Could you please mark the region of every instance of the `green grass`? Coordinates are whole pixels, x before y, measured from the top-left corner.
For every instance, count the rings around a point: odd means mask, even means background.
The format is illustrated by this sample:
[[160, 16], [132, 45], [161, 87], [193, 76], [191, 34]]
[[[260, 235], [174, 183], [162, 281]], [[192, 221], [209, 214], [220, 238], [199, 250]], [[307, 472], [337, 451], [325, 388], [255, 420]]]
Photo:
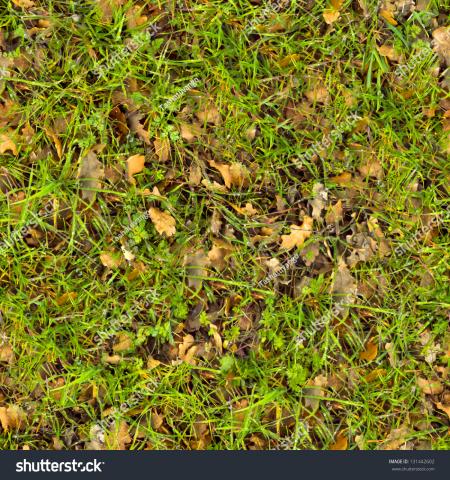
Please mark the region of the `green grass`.
[[[128, 28], [127, 15], [134, 1], [115, 9], [110, 23], [104, 22], [95, 1], [36, 1], [37, 8], [23, 12], [7, 0], [0, 0], [0, 28], [5, 37], [8, 74], [0, 82], [1, 105], [0, 132], [13, 136], [20, 152], [0, 154], [0, 165], [7, 185], [0, 197], [1, 241], [32, 222], [37, 224], [0, 256], [0, 330], [15, 356], [0, 363], [0, 406], [20, 406], [27, 420], [18, 428], [0, 429], [1, 449], [92, 449], [94, 440], [105, 448], [170, 449], [331, 448], [340, 434], [348, 440], [348, 449], [383, 449], [395, 429], [404, 428], [399, 447], [449, 449], [449, 419], [435, 403], [450, 403], [446, 369], [449, 365], [449, 167], [443, 116], [449, 81], [444, 62], [432, 53], [432, 30], [448, 23], [450, 11], [445, 1], [431, 0], [427, 10], [396, 16], [399, 25], [391, 26], [376, 13], [376, 2], [367, 2], [371, 14], [365, 18], [353, 3], [345, 2], [340, 18], [329, 29], [321, 17], [327, 2], [293, 2], [262, 22], [262, 30], [245, 31], [251, 20], [261, 18], [264, 7], [241, 0], [230, 2], [140, 2], [148, 19], [141, 27]], [[337, 227], [315, 219], [313, 234], [304, 245], [318, 248], [319, 259], [311, 265], [304, 259], [262, 289], [256, 285], [268, 272], [264, 261], [277, 257], [282, 264], [296, 252], [279, 250], [280, 239], [311, 210], [312, 187], [320, 182], [328, 189], [327, 209], [342, 199], [345, 214]], [[295, 340], [300, 332], [331, 311], [338, 298], [332, 291], [340, 261], [355, 251], [358, 234], [378, 242], [372, 226], [375, 219], [392, 251], [387, 256], [374, 255], [350, 268], [359, 296], [349, 298], [346, 318], [335, 318], [299, 346]], [[250, 173], [250, 185], [220, 193], [189, 181], [191, 167], [200, 166], [203, 179], [223, 184], [223, 178], [207, 161], [244, 163]], [[82, 199], [77, 173], [82, 158], [97, 144], [107, 145], [97, 156], [108, 173], [91, 204]], [[186, 256], [210, 251], [217, 237], [233, 245], [224, 269], [211, 266], [194, 273], [186, 266]], [[148, 219], [139, 223], [114, 244], [113, 239], [153, 205], [170, 212], [176, 220], [177, 235], [165, 240]], [[121, 137], [111, 114], [119, 99], [122, 115], [138, 110], [152, 143], [147, 147], [132, 130]], [[192, 124], [203, 103], [214, 103], [222, 120], [217, 126], [198, 121], [203, 132], [188, 143], [179, 132], [183, 123]], [[362, 117], [318, 155], [295, 167], [295, 160], [339, 127], [353, 112]], [[112, 270], [101, 265], [100, 254], [122, 244], [137, 257]], [[118, 425], [125, 420], [129, 438], [121, 442], [116, 430], [97, 436], [95, 428], [114, 407]], [[402, 79], [394, 75], [397, 64], [381, 55], [376, 47], [387, 43], [403, 56], [409, 71]], [[145, 168], [134, 185], [126, 180], [126, 158], [138, 154], [146, 155]], [[153, 24], [160, 32], [137, 50], [124, 52], [125, 43]], [[200, 351], [193, 366], [176, 354], [187, 335], [192, 335]], [[418, 377], [439, 381], [448, 390], [428, 396], [417, 385]], [[170, 140], [171, 159], [160, 163], [152, 145], [155, 138]], [[162, 112], [157, 108], [197, 77], [201, 81]], [[306, 94], [319, 86], [327, 88], [329, 102], [306, 102]], [[430, 242], [420, 233], [428, 214], [439, 220]], [[369, 362], [359, 358], [369, 341], [378, 345], [377, 357]], [[360, 173], [368, 161], [382, 166], [378, 178]], [[259, 211], [251, 219], [235, 211], [249, 202]], [[52, 25], [28, 38], [26, 31], [47, 19]], [[341, 185], [334, 177], [347, 171], [354, 176], [351, 185]], [[212, 213], [221, 216], [221, 233], [211, 233]], [[127, 349], [116, 353], [113, 347], [120, 337], [130, 339]], [[254, 242], [263, 227], [274, 229], [273, 237]], [[60, 159], [49, 131], [55, 131], [64, 151]], [[141, 261], [146, 269], [130, 281], [127, 277]], [[100, 343], [94, 337], [104, 330], [115, 334]], [[401, 256], [392, 250], [416, 238]], [[72, 291], [78, 294], [59, 306], [57, 299]], [[157, 186], [164, 199], [142, 193]], [[419, 62], [411, 60], [420, 49], [430, 50]], [[34, 129], [28, 142], [22, 129], [29, 124]], [[256, 127], [255, 139], [245, 135], [250, 127]], [[312, 383], [328, 377], [322, 390]], [[162, 362], [149, 369], [149, 358]], [[102, 64], [104, 77], [94, 74]], [[269, 23], [283, 26], [270, 32]], [[202, 278], [192, 288], [194, 274]], [[423, 109], [436, 109], [431, 117]], [[386, 344], [395, 352], [391, 359]]]

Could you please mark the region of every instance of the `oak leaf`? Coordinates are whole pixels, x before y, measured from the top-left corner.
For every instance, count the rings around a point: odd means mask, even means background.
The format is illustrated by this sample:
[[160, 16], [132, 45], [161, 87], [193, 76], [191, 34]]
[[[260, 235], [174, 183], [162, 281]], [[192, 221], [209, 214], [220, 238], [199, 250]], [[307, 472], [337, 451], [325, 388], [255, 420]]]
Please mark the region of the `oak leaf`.
[[302, 225], [291, 225], [290, 229], [291, 233], [287, 235], [282, 235], [281, 238], [282, 239], [281, 248], [289, 250], [295, 247], [301, 247], [307, 238], [308, 239], [312, 234], [313, 218], [305, 215]]
[[176, 232], [176, 221], [169, 213], [162, 211], [155, 207], [151, 207], [148, 212], [151, 220], [155, 226], [156, 229], [159, 234], [169, 237], [173, 236]]

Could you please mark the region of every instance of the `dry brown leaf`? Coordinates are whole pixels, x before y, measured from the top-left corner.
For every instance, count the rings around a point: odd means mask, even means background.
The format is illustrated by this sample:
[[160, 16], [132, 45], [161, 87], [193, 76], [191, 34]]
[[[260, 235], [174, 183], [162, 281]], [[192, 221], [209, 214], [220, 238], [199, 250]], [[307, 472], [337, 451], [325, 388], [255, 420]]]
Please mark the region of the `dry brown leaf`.
[[343, 172], [343, 173], [337, 176], [331, 177], [330, 180], [334, 183], [335, 183], [341, 186], [344, 186], [349, 185], [352, 179], [352, 174], [348, 172]]
[[0, 348], [0, 362], [5, 362], [9, 364], [13, 363], [15, 359], [14, 351], [9, 343], [2, 339], [1, 341]]
[[205, 123], [211, 123], [218, 126], [221, 122], [221, 117], [220, 113], [215, 105], [210, 104], [201, 108], [196, 114], [196, 115], [200, 122]]
[[154, 142], [154, 146], [155, 152], [160, 162], [166, 162], [170, 157], [171, 148], [170, 146], [170, 142], [168, 138], [157, 138]]
[[96, 154], [91, 150], [82, 160], [78, 174], [82, 190], [82, 198], [91, 201], [95, 198], [95, 193], [94, 189], [98, 189], [102, 186], [100, 180], [104, 177], [104, 171], [103, 164], [98, 159]]
[[240, 188], [248, 186], [249, 180], [249, 173], [245, 166], [241, 163], [235, 162], [230, 165], [216, 162], [212, 160], [208, 163], [220, 172], [224, 180], [224, 182], [227, 188], [231, 188], [231, 186], [235, 186]]
[[202, 134], [202, 130], [201, 125], [197, 124], [198, 123], [188, 124], [184, 122], [180, 124], [180, 131], [181, 137], [189, 143], [193, 142], [194, 141], [196, 137], [200, 136]]
[[155, 368], [162, 364], [161, 363], [159, 360], [155, 359], [151, 356], [149, 356], [147, 360], [147, 368], [150, 370]]
[[282, 242], [280, 247], [289, 250], [295, 247], [301, 247], [307, 238], [308, 239], [312, 234], [313, 228], [312, 230], [314, 219], [308, 216], [305, 216], [302, 225], [293, 225], [290, 227], [291, 233], [288, 235], [282, 235], [281, 238]]
[[133, 345], [133, 342], [129, 334], [124, 332], [122, 332], [116, 335], [116, 342], [113, 346], [113, 351], [116, 353], [123, 352], [131, 349]]
[[143, 117], [143, 115], [136, 112], [131, 112], [128, 116], [129, 125], [131, 130], [138, 135], [139, 138], [144, 141], [145, 144], [150, 145], [150, 137], [148, 132], [140, 122]]
[[406, 424], [400, 427], [391, 431], [387, 437], [384, 444], [379, 448], [382, 450], [398, 450], [402, 445], [406, 443], [406, 437], [410, 434], [410, 430]]
[[346, 437], [341, 433], [339, 433], [336, 437], [335, 442], [331, 445], [330, 446], [330, 450], [347, 450], [348, 446], [348, 442], [347, 437]]
[[329, 207], [327, 212], [325, 218], [326, 223], [330, 225], [337, 224], [343, 219], [343, 213], [344, 213], [342, 201], [338, 200], [339, 201], [335, 204]]
[[105, 23], [111, 23], [113, 16], [114, 11], [120, 6], [124, 4], [126, 0], [97, 0], [101, 16], [102, 21]]
[[118, 450], [126, 450], [126, 445], [132, 442], [132, 438], [129, 434], [129, 427], [126, 421], [122, 420], [117, 427], [115, 424], [114, 424], [108, 436], [108, 442], [107, 442], [111, 449]]
[[189, 185], [194, 186], [196, 186], [200, 184], [202, 179], [202, 173], [201, 168], [199, 165], [195, 164], [191, 164], [189, 172]]
[[44, 131], [49, 139], [53, 142], [54, 145], [59, 159], [61, 159], [63, 154], [62, 145], [60, 140], [56, 133], [51, 129], [48, 127], [44, 127]]
[[194, 358], [195, 354], [198, 350], [198, 348], [195, 344], [195, 338], [189, 334], [183, 337], [183, 343], [179, 344], [179, 349], [178, 353], [181, 360], [187, 363], [194, 365], [196, 363]]
[[437, 402], [439, 403], [436, 403], [436, 407], [440, 410], [444, 411], [449, 418], [450, 420], [450, 404], [442, 404], [441, 402]]
[[209, 251], [208, 256], [209, 261], [211, 266], [216, 268], [219, 270], [223, 270], [226, 266], [227, 262], [226, 259], [231, 253], [234, 249], [232, 245], [228, 242], [224, 240], [220, 239], [214, 239], [213, 244], [213, 248]]
[[232, 204], [231, 205], [238, 213], [245, 216], [252, 217], [258, 214], [258, 210], [253, 207], [251, 203], [247, 202], [249, 203], [246, 203], [245, 207], [240, 207], [236, 205]]
[[127, 28], [131, 30], [144, 24], [148, 21], [148, 17], [144, 15], [141, 15], [142, 9], [143, 9], [140, 5], [135, 5], [126, 12], [127, 26]]
[[161, 235], [165, 235], [169, 237], [173, 236], [176, 232], [176, 222], [174, 218], [167, 212], [162, 211], [155, 207], [151, 207], [148, 212], [151, 220], [155, 226], [157, 232]]
[[318, 220], [321, 218], [321, 214], [326, 205], [328, 198], [328, 194], [326, 189], [322, 183], [316, 183], [313, 187], [312, 191], [313, 199], [308, 202], [312, 208], [312, 215], [313, 219]]
[[434, 40], [433, 41], [433, 50], [445, 59], [447, 66], [450, 66], [450, 26], [443, 26], [433, 31], [432, 35]]
[[380, 180], [384, 177], [384, 173], [382, 165], [380, 161], [372, 159], [368, 161], [362, 165], [358, 168], [359, 171], [363, 177], [374, 177]]
[[377, 357], [378, 351], [378, 347], [376, 343], [373, 343], [369, 341], [366, 345], [366, 346], [365, 350], [360, 353], [359, 358], [362, 360], [368, 361], [368, 362], [372, 361]]
[[370, 383], [375, 381], [378, 380], [386, 375], [386, 370], [382, 368], [377, 368], [372, 371], [364, 377], [367, 382]]
[[12, 155], [17, 155], [18, 153], [17, 147], [13, 140], [11, 138], [12, 132], [7, 132], [9, 133], [4, 133], [0, 134], [0, 154], [4, 154], [5, 152], [10, 151], [14, 154]]
[[417, 379], [417, 383], [419, 387], [425, 394], [430, 395], [434, 395], [442, 393], [443, 389], [443, 385], [441, 384], [439, 380], [429, 380], [419, 377]]
[[99, 257], [101, 262], [104, 266], [112, 269], [117, 268], [121, 265], [122, 261], [121, 255], [116, 251], [108, 251], [110, 252], [105, 252], [101, 253]]
[[13, 429], [21, 429], [25, 427], [26, 421], [26, 415], [24, 411], [19, 407], [15, 405], [13, 405], [6, 407], [0, 407], [0, 422], [2, 427], [5, 432], [9, 431]]
[[134, 175], [141, 172], [144, 168], [145, 164], [145, 156], [143, 155], [138, 154], [136, 155], [130, 156], [127, 160], [127, 172], [129, 181], [135, 183], [133, 176]]
[[344, 261], [340, 261], [339, 264], [338, 269], [336, 272], [332, 288], [332, 293], [340, 297], [346, 301], [350, 302], [356, 294], [357, 290], [357, 283], [351, 274]]
[[313, 103], [328, 103], [330, 98], [329, 94], [328, 89], [320, 84], [317, 84], [315, 87], [305, 93], [305, 95], [310, 102]]
[[187, 271], [188, 286], [197, 290], [200, 288], [202, 282], [202, 278], [208, 276], [208, 271], [206, 267], [210, 266], [210, 261], [202, 248], [195, 253], [186, 255], [184, 259], [184, 265]]
[[397, 53], [392, 45], [385, 44], [380, 46], [377, 49], [381, 56], [386, 56], [389, 60], [397, 62], [400, 60], [401, 56]]

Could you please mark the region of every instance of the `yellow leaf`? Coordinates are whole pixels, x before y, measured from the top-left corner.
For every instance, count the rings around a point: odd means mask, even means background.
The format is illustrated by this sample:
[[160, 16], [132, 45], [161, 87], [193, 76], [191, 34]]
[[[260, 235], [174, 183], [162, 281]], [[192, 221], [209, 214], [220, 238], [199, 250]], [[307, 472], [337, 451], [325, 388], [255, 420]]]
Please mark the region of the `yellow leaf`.
[[330, 25], [331, 24], [338, 20], [339, 16], [340, 18], [340, 13], [338, 10], [328, 9], [323, 12], [323, 16], [326, 23]]
[[133, 175], [134, 175], [141, 172], [144, 168], [145, 162], [145, 156], [143, 155], [138, 154], [136, 155], [130, 156], [127, 160], [127, 168], [128, 178], [131, 182], [135, 182]]
[[450, 420], [450, 405], [443, 405], [443, 404], [439, 402], [437, 403], [436, 404], [437, 408], [445, 412], [446, 414], [449, 418]]
[[153, 207], [149, 209], [149, 214], [150, 218], [159, 234], [163, 235], [164, 234], [168, 237], [173, 236], [176, 232], [176, 222], [174, 218], [168, 213], [160, 210], [157, 208]]
[[281, 248], [287, 249], [289, 250], [295, 247], [301, 247], [307, 238], [308, 239], [312, 235], [313, 220], [310, 216], [305, 216], [303, 222], [301, 226], [294, 225], [290, 226], [291, 232], [289, 235], [282, 235], [281, 238], [282, 239]]
[[131, 349], [133, 345], [132, 339], [130, 337], [127, 333], [119, 333], [116, 337], [117, 342], [113, 345], [113, 351], [117, 353], [117, 352], [121, 352], [126, 351]]
[[78, 297], [76, 292], [67, 292], [65, 293], [56, 299], [56, 302], [58, 306], [60, 306], [64, 304], [68, 301], [73, 300]]
[[330, 0], [330, 2], [332, 6], [335, 10], [339, 10], [340, 9], [344, 2], [344, 0]]
[[36, 4], [31, 0], [12, 0], [13, 3], [17, 6], [23, 8], [31, 8]]
[[387, 10], [381, 10], [380, 13], [381, 16], [390, 24], [395, 26], [399, 24], [398, 23], [393, 16], [393, 14], [391, 11]]
[[361, 360], [369, 361], [373, 361], [377, 356], [378, 350], [378, 345], [369, 341], [366, 346], [365, 350], [361, 352], [359, 356]]

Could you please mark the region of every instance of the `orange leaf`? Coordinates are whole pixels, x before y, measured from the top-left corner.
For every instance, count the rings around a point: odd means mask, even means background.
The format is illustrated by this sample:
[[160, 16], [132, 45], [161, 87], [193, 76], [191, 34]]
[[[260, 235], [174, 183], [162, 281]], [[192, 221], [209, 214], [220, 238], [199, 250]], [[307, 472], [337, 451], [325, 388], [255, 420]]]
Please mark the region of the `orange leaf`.
[[313, 219], [309, 216], [305, 216], [303, 222], [301, 226], [295, 225], [290, 225], [291, 233], [288, 235], [281, 235], [282, 242], [281, 247], [289, 250], [295, 247], [301, 247], [306, 239], [310, 237], [312, 234]]
[[393, 16], [392, 12], [391, 12], [387, 10], [381, 10], [380, 13], [381, 16], [390, 24], [395, 26], [399, 24], [398, 23]]
[[141, 155], [137, 154], [139, 155], [134, 155], [130, 157], [127, 159], [128, 177], [129, 180], [134, 183], [135, 181], [133, 177], [133, 175], [134, 175], [141, 172], [144, 168], [145, 162], [145, 155]]
[[339, 433], [336, 438], [335, 442], [330, 446], [330, 450], [346, 450], [348, 446], [348, 441], [346, 437], [343, 434]]
[[378, 350], [378, 345], [369, 341], [366, 345], [366, 349], [360, 353], [360, 359], [363, 360], [370, 361], [374, 360], [377, 356]]

